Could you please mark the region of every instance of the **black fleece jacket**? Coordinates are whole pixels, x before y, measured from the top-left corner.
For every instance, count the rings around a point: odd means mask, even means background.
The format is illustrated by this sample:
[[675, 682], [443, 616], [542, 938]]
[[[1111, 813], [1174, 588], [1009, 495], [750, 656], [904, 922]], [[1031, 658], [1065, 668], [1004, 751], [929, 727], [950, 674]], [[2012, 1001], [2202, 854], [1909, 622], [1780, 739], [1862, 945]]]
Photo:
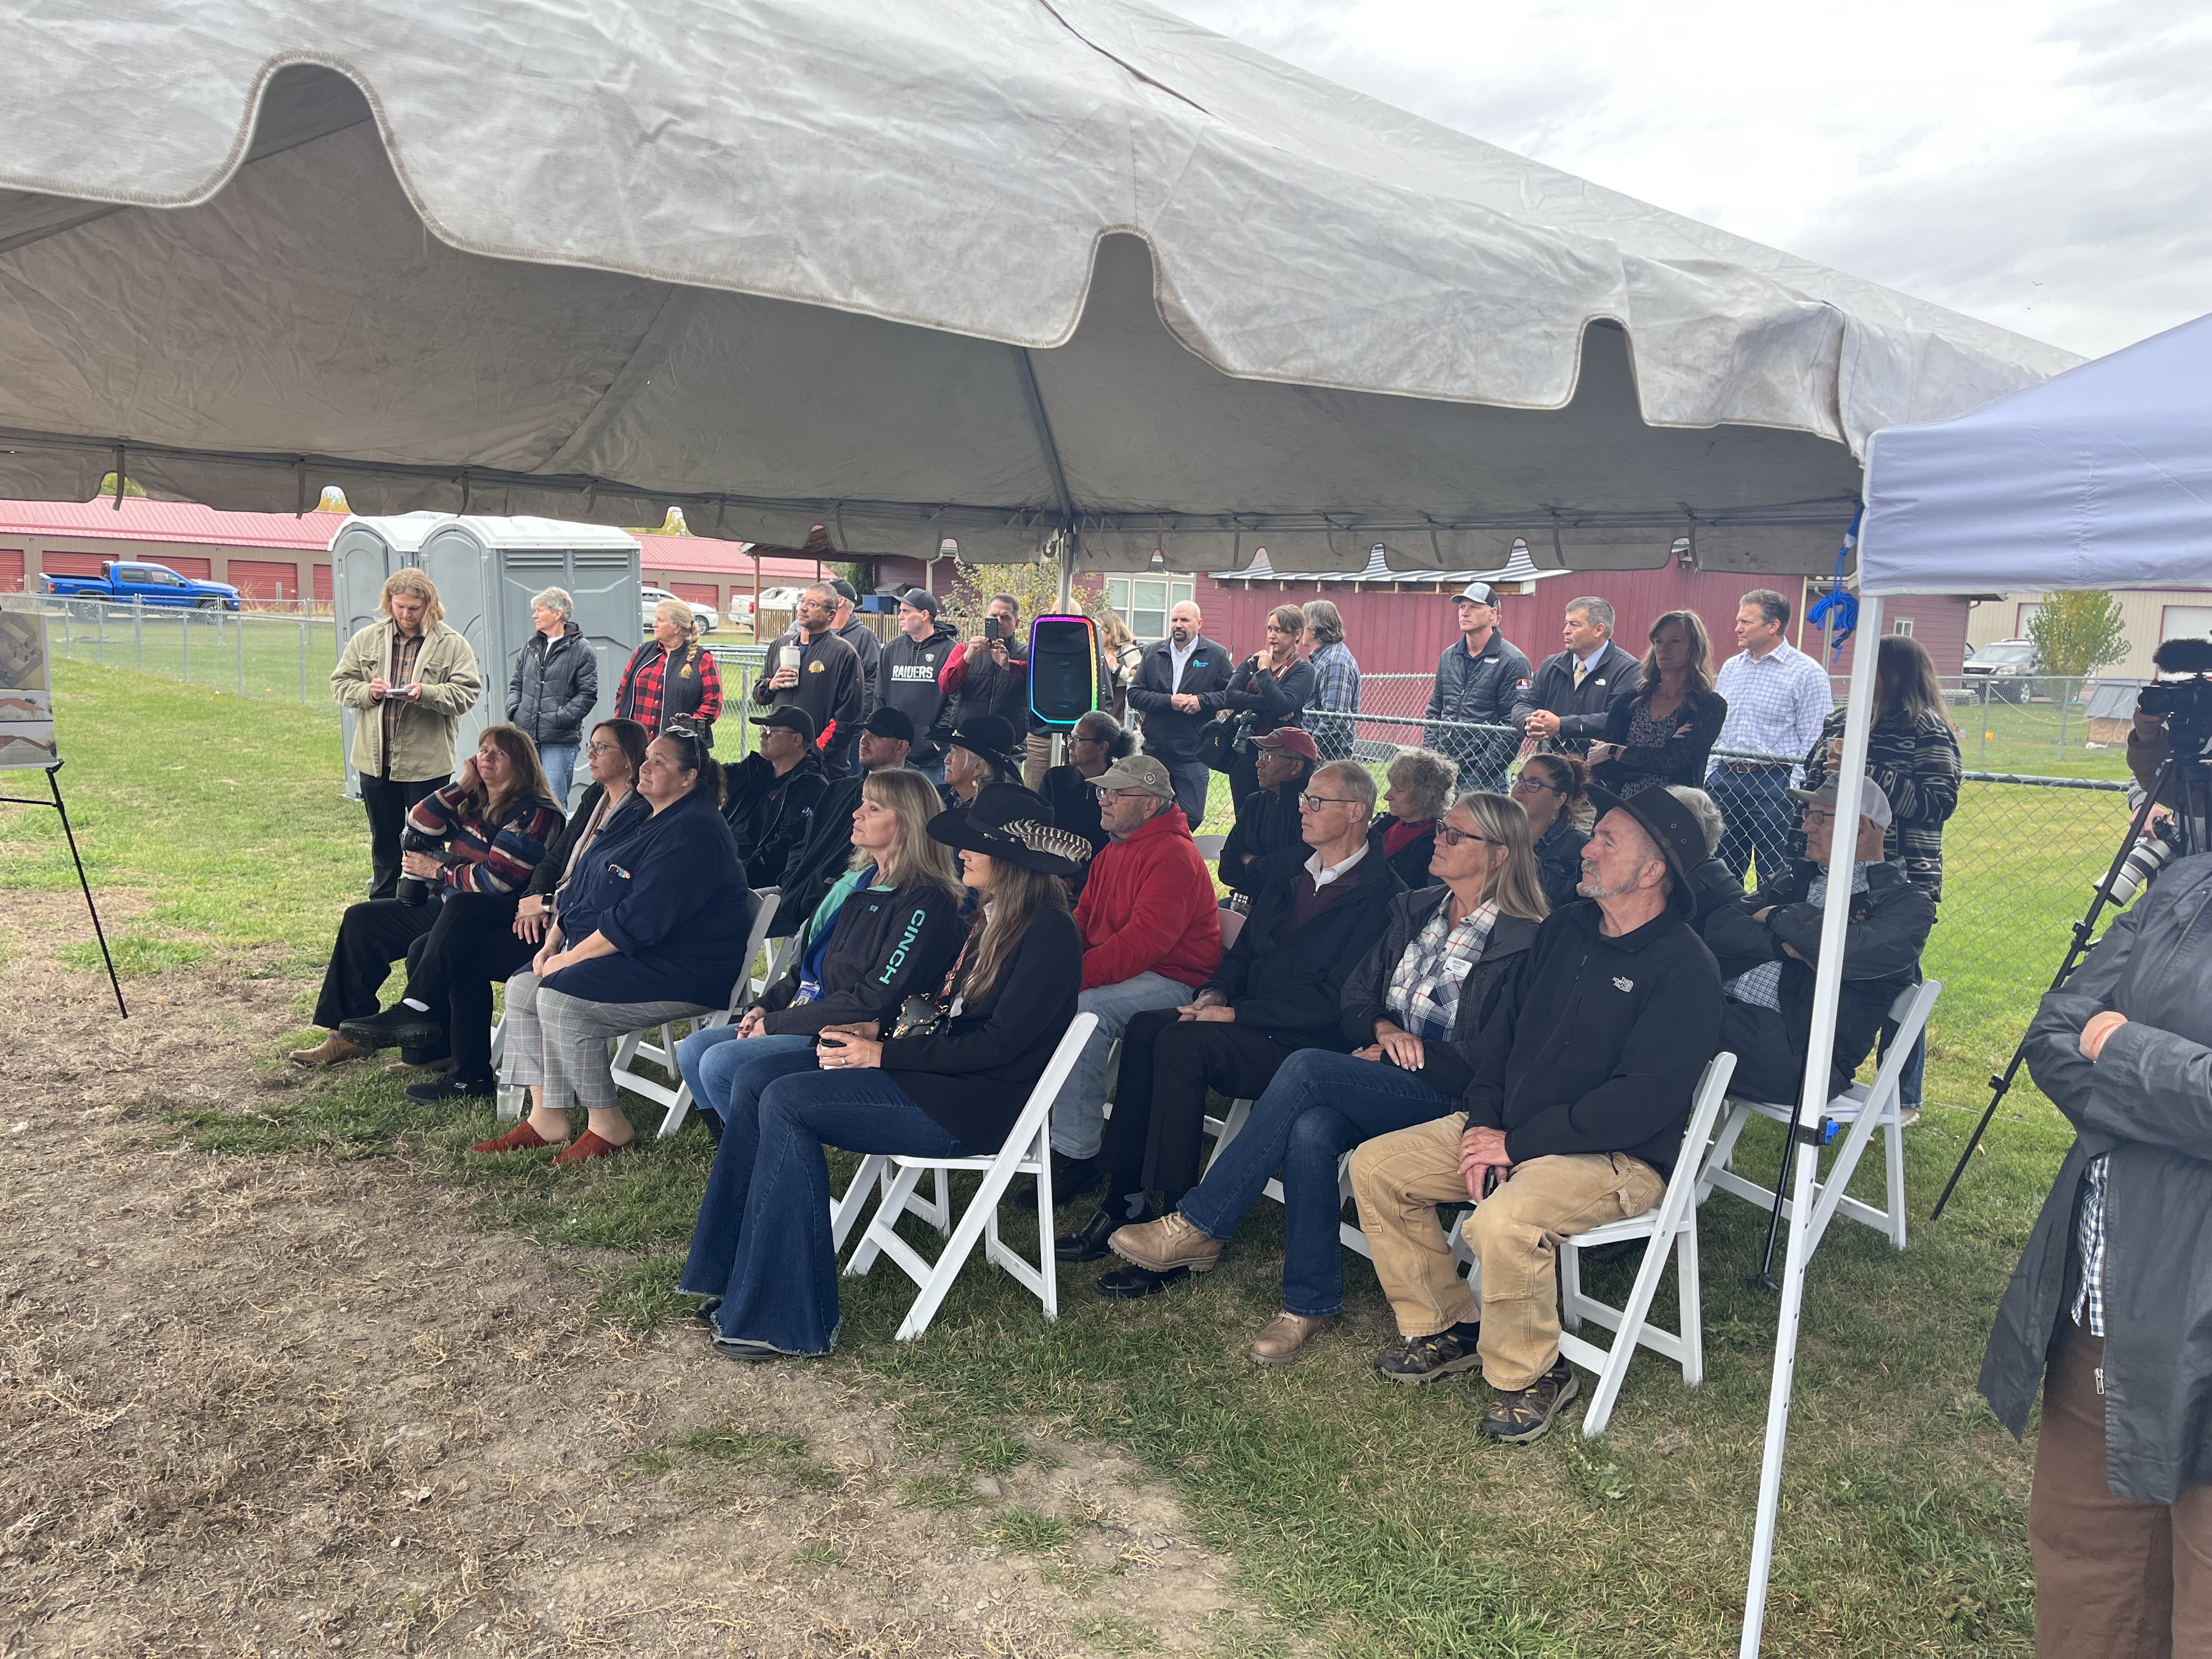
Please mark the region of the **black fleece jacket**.
[[[1446, 1043], [1425, 1043], [1421, 1079], [1449, 1099], [1461, 1097], [1473, 1080], [1472, 1056], [1483, 1024], [1510, 975], [1534, 944], [1540, 923], [1503, 914], [1495, 920], [1483, 953], [1462, 982], [1450, 1038]], [[1355, 1049], [1375, 1043], [1375, 1023], [1387, 1018], [1404, 1030], [1404, 1021], [1389, 1007], [1391, 981], [1408, 946], [1449, 897], [1449, 887], [1436, 885], [1403, 893], [1390, 902], [1385, 931], [1345, 981], [1341, 1001], [1340, 1029]]]
[[907, 994], [936, 992], [965, 934], [959, 896], [928, 884], [916, 883], [900, 890], [862, 889], [854, 892], [839, 909], [822, 964], [822, 995], [812, 1002], [792, 1006], [799, 985], [799, 966], [814, 943], [810, 931], [783, 978], [763, 994], [763, 1029], [769, 1035], [812, 1034], [832, 1024], [893, 1020]]
[[1534, 946], [1502, 993], [1475, 1045], [1473, 1080], [1465, 1097], [1468, 1124], [1504, 1130], [1508, 1155], [1516, 1164], [1547, 1155], [1626, 1152], [1666, 1174], [1675, 1162], [1698, 1076], [1718, 1048], [1722, 1001], [1719, 970], [1702, 939], [1673, 909], [1626, 934], [1609, 938], [1601, 932], [1602, 913], [1596, 901], [1580, 901], [1551, 915], [1540, 927]]
[[1348, 1053], [1352, 1047], [1340, 1030], [1342, 990], [1346, 979], [1387, 926], [1390, 900], [1406, 890], [1385, 861], [1368, 852], [1354, 867], [1323, 890], [1326, 902], [1304, 927], [1289, 932], [1290, 914], [1311, 848], [1301, 843], [1262, 860], [1262, 887], [1246, 924], [1206, 988], [1221, 993], [1236, 1010], [1237, 1023], [1291, 1048], [1318, 1048]]

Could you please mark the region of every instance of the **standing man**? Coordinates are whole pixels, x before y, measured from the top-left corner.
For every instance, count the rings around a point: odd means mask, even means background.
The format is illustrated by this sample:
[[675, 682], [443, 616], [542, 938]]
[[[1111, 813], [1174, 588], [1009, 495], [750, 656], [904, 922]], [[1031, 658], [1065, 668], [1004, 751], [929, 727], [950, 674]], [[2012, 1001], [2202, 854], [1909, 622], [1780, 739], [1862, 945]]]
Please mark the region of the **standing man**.
[[1520, 745], [1517, 732], [1465, 730], [1466, 726], [1512, 726], [1515, 701], [1526, 693], [1533, 674], [1528, 658], [1498, 632], [1499, 614], [1494, 589], [1478, 580], [1452, 597], [1461, 636], [1442, 653], [1425, 718], [1428, 722], [1453, 722], [1443, 730], [1426, 732], [1424, 745], [1456, 762], [1462, 787], [1504, 793], [1506, 769]]
[[[1662, 787], [1625, 799], [1593, 787], [1600, 819], [1583, 855], [1584, 903], [1570, 904], [1545, 920], [1520, 971], [1507, 979], [1477, 1038], [1463, 1111], [1364, 1143], [1351, 1157], [1352, 1185], [1377, 1276], [1392, 1304], [1401, 1340], [1376, 1358], [1380, 1374], [1405, 1383], [1425, 1383], [1479, 1364], [1496, 1393], [1478, 1427], [1484, 1436], [1517, 1444], [1538, 1439], [1579, 1389], [1560, 1352], [1556, 1240], [1644, 1212], [1663, 1193], [1701, 1072], [1717, 1048], [1723, 1012], [1720, 971], [1689, 921], [1696, 905], [1688, 872], [1705, 858], [1705, 838], [1690, 806]], [[1480, 1273], [1462, 1279], [1437, 1206], [1473, 1201], [1462, 1236], [1479, 1260]]]
[[1515, 700], [1512, 722], [1549, 750], [1583, 755], [1591, 741], [1602, 737], [1611, 707], [1634, 696], [1642, 684], [1640, 663], [1613, 643], [1614, 611], [1608, 602], [1593, 596], [1570, 600], [1565, 613], [1562, 637], [1565, 649], [1543, 661], [1528, 690]]
[[1079, 1012], [1096, 1013], [1099, 1021], [1053, 1107], [1054, 1194], [1062, 1203], [1088, 1189], [1095, 1179], [1104, 1127], [1105, 1073], [1109, 1053], [1133, 1016], [1146, 1010], [1181, 1007], [1211, 978], [1221, 962], [1220, 927], [1211, 877], [1177, 805], [1167, 768], [1154, 756], [1135, 755], [1115, 762], [1093, 781], [1101, 825], [1111, 839], [1093, 860], [1075, 915], [1085, 952]]
[[[817, 583], [800, 591], [793, 628], [770, 645], [768, 662], [769, 672], [755, 683], [752, 696], [757, 705], [797, 706], [809, 715], [827, 772], [833, 777], [844, 775], [865, 711], [866, 690], [858, 653], [833, 630], [837, 596], [827, 583]], [[784, 653], [792, 647], [799, 652], [796, 665], [783, 665]]]
[[870, 627], [857, 614], [857, 592], [849, 582], [839, 577], [830, 583], [836, 602], [832, 618], [832, 631], [853, 647], [860, 660], [864, 677], [865, 716], [883, 703], [883, 689], [879, 670], [882, 644]]
[[951, 653], [940, 674], [940, 688], [954, 700], [952, 720], [956, 726], [964, 725], [974, 716], [989, 714], [1006, 720], [1013, 733], [1025, 732], [1029, 723], [1029, 667], [1026, 641], [1021, 631], [1018, 601], [1009, 593], [995, 594], [987, 604], [984, 629]]
[[1205, 819], [1211, 771], [1199, 756], [1199, 744], [1207, 724], [1227, 706], [1226, 690], [1234, 666], [1225, 648], [1201, 634], [1201, 612], [1196, 604], [1183, 600], [1171, 608], [1169, 637], [1146, 650], [1128, 694], [1129, 706], [1143, 716], [1144, 750], [1161, 760], [1173, 781], [1176, 799], [1194, 833]]
[[581, 741], [582, 724], [597, 701], [597, 667], [594, 652], [573, 617], [573, 600], [567, 590], [550, 586], [532, 599], [534, 633], [517, 655], [507, 695], [507, 720], [529, 733], [536, 744], [554, 800], [567, 812], [569, 804], [574, 763]]
[[[1829, 680], [1818, 662], [1787, 644], [1785, 635], [1792, 614], [1790, 602], [1773, 589], [1756, 589], [1742, 595], [1734, 624], [1739, 651], [1720, 667], [1717, 688], [1729, 707], [1707, 779], [1708, 789], [1728, 825], [1718, 855], [1741, 878], [1755, 859], [1761, 884], [1787, 876], [1792, 860], [1790, 846], [1795, 815], [1787, 794], [1798, 774], [1797, 762], [1820, 738], [1832, 702]], [[1762, 757], [1757, 760], [1729, 761], [1717, 756], [1730, 751]]]
[[410, 568], [392, 574], [383, 585], [378, 610], [385, 619], [362, 629], [349, 641], [330, 679], [337, 700], [358, 714], [349, 762], [357, 772], [371, 830], [371, 899], [392, 899], [400, 874], [400, 836], [403, 820], [414, 805], [450, 780], [453, 770], [459, 722], [482, 695], [483, 682], [472, 650], [463, 635], [443, 622], [444, 610], [434, 584], [421, 570]]
[[915, 732], [908, 762], [941, 787], [945, 781], [945, 741], [954, 726], [953, 700], [939, 685], [939, 674], [957, 648], [956, 629], [940, 617], [937, 596], [918, 587], [902, 597], [898, 610], [899, 636], [882, 647], [878, 704], [904, 713]]

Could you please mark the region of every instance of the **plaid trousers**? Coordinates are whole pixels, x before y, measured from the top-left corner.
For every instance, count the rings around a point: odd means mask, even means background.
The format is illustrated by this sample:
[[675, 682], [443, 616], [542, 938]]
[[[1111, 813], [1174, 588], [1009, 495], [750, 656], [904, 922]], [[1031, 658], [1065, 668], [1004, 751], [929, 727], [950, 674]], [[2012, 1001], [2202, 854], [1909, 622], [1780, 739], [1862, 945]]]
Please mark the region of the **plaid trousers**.
[[534, 973], [526, 970], [514, 974], [507, 982], [505, 1055], [501, 1080], [507, 1085], [542, 1085], [545, 1107], [560, 1109], [580, 1106], [590, 1110], [614, 1110], [618, 1099], [607, 1047], [610, 1039], [668, 1021], [705, 1015], [716, 1011], [703, 1006], [664, 1001], [611, 1004], [592, 1002], [542, 987]]

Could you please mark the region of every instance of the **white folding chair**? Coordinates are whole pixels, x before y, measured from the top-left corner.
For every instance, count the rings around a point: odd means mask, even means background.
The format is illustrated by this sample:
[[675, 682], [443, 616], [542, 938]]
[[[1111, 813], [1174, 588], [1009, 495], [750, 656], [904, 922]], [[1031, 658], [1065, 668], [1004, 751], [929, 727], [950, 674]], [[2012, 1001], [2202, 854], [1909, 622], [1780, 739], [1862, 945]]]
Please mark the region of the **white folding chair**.
[[[1255, 1103], [1247, 1097], [1234, 1100], [1225, 1118], [1206, 1117], [1203, 1128], [1216, 1138], [1206, 1164], [1207, 1170], [1246, 1126]], [[1341, 1246], [1371, 1260], [1369, 1245], [1361, 1229], [1340, 1219], [1340, 1237]], [[1350, 1152], [1340, 1157], [1338, 1168], [1340, 1216], [1342, 1205], [1351, 1200], [1352, 1193], [1349, 1168]], [[1285, 1193], [1279, 1177], [1270, 1177], [1262, 1194], [1279, 1204], [1286, 1203]]]
[[[1838, 1126], [1850, 1126], [1824, 1179], [1818, 1183], [1808, 1249], [1817, 1247], [1830, 1221], [1839, 1213], [1884, 1234], [1899, 1251], [1907, 1245], [1900, 1085], [1904, 1065], [1925, 1029], [1943, 984], [1928, 980], [1899, 994], [1889, 1012], [1898, 1030], [1871, 1085], [1855, 1083], [1829, 1103], [1826, 1116]], [[1775, 1200], [1772, 1187], [1750, 1180], [1730, 1167], [1741, 1133], [1754, 1114], [1789, 1125], [1796, 1118], [1796, 1105], [1731, 1098], [1699, 1186], [1700, 1203], [1717, 1188], [1771, 1212]], [[1887, 1163], [1885, 1204], [1877, 1207], [1847, 1194], [1869, 1136], [1878, 1128], [1885, 1134]], [[1792, 1201], [1784, 1199], [1784, 1218], [1792, 1218]]]
[[[1703, 1379], [1701, 1286], [1695, 1202], [1708, 1143], [1711, 1140], [1737, 1056], [1725, 1050], [1711, 1060], [1699, 1081], [1677, 1161], [1659, 1202], [1642, 1214], [1560, 1238], [1558, 1251], [1561, 1355], [1599, 1378], [1583, 1419], [1582, 1434], [1593, 1437], [1604, 1431], [1638, 1345], [1679, 1363], [1686, 1387], [1699, 1386]], [[1643, 1261], [1626, 1306], [1619, 1310], [1589, 1295], [1581, 1286], [1580, 1256], [1583, 1250], [1638, 1239], [1648, 1241]], [[1677, 1261], [1679, 1330], [1671, 1332], [1650, 1324], [1648, 1316], [1671, 1253]], [[1470, 1262], [1471, 1280], [1479, 1285], [1479, 1267], [1461, 1235], [1469, 1211], [1454, 1223], [1450, 1235], [1456, 1252]], [[1601, 1347], [1575, 1334], [1587, 1318], [1616, 1333], [1609, 1347]]]
[[[1053, 1245], [1049, 1109], [1097, 1023], [1096, 1014], [1080, 1013], [1069, 1026], [1000, 1149], [992, 1156], [945, 1159], [873, 1154], [865, 1158], [832, 1211], [833, 1248], [842, 1246], [871, 1192], [887, 1171], [892, 1177], [845, 1270], [847, 1276], [865, 1276], [879, 1254], [888, 1257], [921, 1288], [896, 1335], [898, 1340], [913, 1340], [924, 1334], [981, 1236], [987, 1256], [1039, 1297], [1048, 1321], [1057, 1316], [1056, 1263]], [[949, 1194], [949, 1175], [954, 1170], [980, 1172], [983, 1179], [933, 1264], [911, 1248], [894, 1230], [902, 1215], [913, 1212], [927, 1214], [927, 1200], [917, 1205], [915, 1188], [924, 1173], [937, 1172], [940, 1206]], [[1033, 1264], [1003, 1243], [999, 1231], [998, 1207], [1015, 1175], [1030, 1174], [1036, 1180], [1039, 1259]]]
[[[679, 1073], [675, 1054], [680, 1026], [689, 1032], [720, 1027], [743, 1015], [758, 994], [750, 976], [751, 965], [762, 950], [781, 898], [775, 889], [754, 892], [755, 911], [748, 938], [744, 966], [734, 981], [726, 1009], [694, 1019], [679, 1019], [626, 1034], [616, 1041], [611, 1067], [617, 1087], [661, 1105], [665, 1110], [657, 1135], [664, 1139], [678, 1132], [692, 1104], [690, 1090]], [[674, 1084], [643, 1075], [635, 1068], [641, 1060], [658, 1066]]]

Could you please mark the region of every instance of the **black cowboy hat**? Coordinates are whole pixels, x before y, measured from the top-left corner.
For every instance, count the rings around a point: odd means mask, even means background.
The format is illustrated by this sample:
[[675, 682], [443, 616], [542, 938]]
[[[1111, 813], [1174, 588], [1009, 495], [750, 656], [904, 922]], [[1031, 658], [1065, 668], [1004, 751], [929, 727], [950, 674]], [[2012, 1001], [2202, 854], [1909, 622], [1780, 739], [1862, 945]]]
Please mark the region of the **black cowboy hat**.
[[1697, 908], [1696, 892], [1689, 872], [1707, 858], [1707, 842], [1695, 814], [1665, 787], [1655, 785], [1626, 798], [1593, 783], [1587, 794], [1599, 820], [1613, 809], [1622, 810], [1638, 821], [1660, 848], [1673, 879], [1671, 902], [1686, 921], [1694, 917]]
[[1044, 873], [1067, 877], [1078, 873], [1093, 849], [1081, 836], [1054, 828], [1052, 808], [1042, 797], [1018, 785], [1000, 783], [984, 787], [965, 811], [946, 811], [933, 819], [929, 826], [930, 839], [955, 848], [970, 850]]
[[1012, 725], [1003, 717], [986, 714], [972, 715], [957, 726], [945, 741], [948, 747], [957, 746], [998, 763], [1003, 770], [1010, 765], [1018, 769], [1023, 758], [1017, 751], [1017, 738]]

